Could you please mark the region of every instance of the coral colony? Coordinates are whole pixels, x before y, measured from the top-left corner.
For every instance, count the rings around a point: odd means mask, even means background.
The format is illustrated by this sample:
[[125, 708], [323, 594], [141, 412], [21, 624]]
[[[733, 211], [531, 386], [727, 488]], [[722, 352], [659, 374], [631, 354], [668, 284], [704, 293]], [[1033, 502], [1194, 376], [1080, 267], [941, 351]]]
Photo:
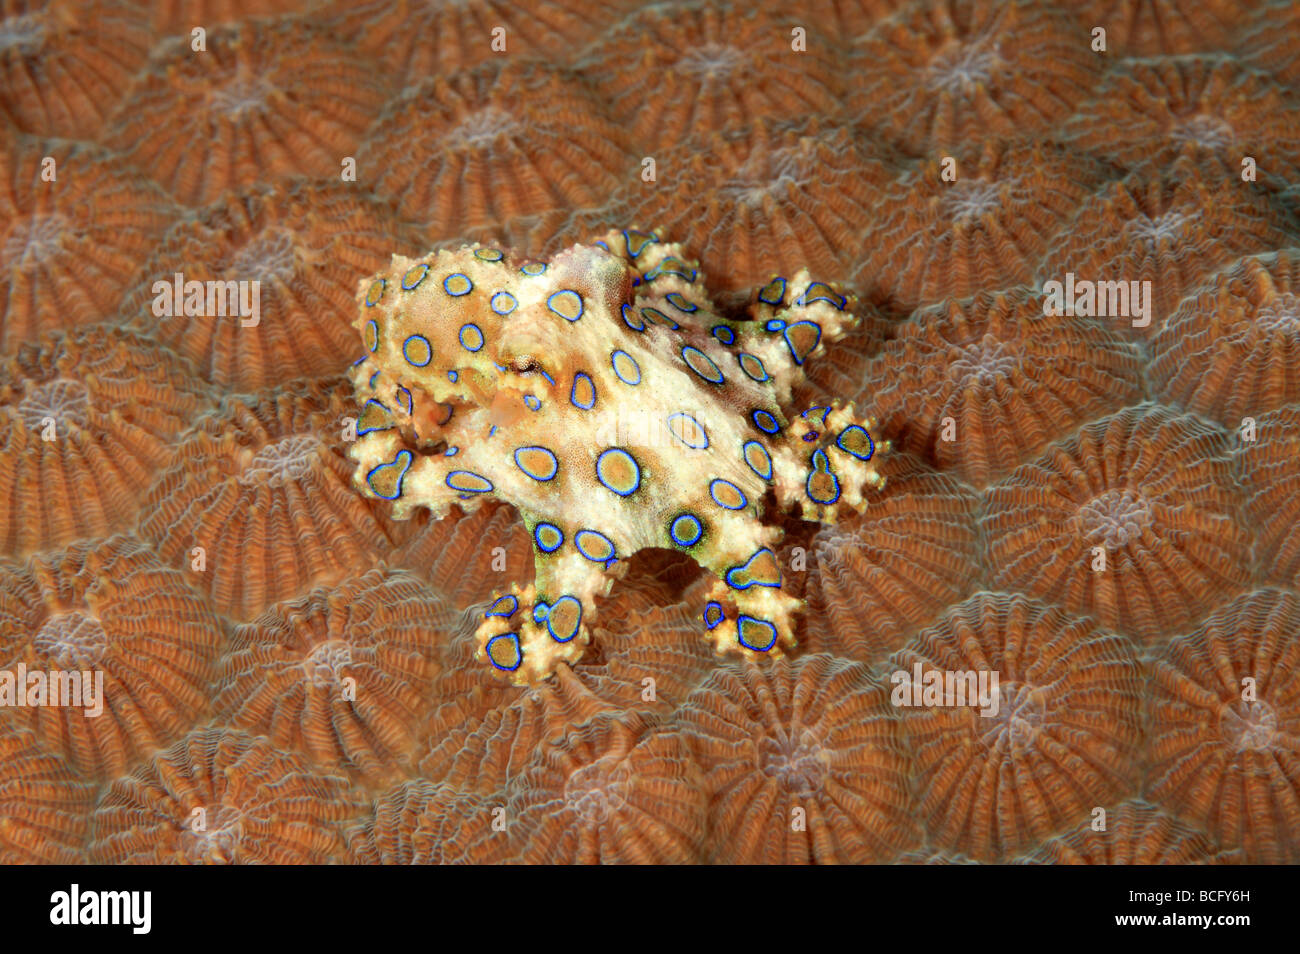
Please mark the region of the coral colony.
[[[1226, 0], [601, 0], [5, 0], [0, 23], [0, 863], [1300, 863], [1300, 3]], [[106, 921], [98, 885], [67, 877], [61, 918]]]

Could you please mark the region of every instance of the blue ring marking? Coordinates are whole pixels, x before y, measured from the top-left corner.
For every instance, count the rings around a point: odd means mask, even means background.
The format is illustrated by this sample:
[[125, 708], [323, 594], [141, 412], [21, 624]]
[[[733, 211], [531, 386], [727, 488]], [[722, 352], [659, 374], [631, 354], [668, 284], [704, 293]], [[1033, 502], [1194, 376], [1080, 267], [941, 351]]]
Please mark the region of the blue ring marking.
[[[870, 460], [874, 453], [874, 442], [866, 429], [856, 424], [849, 424], [838, 436], [836, 442], [837, 447], [856, 458], [863, 461]], [[866, 441], [867, 449], [865, 455], [844, 445], [845, 436], [851, 433], [856, 434], [860, 432]]]
[[[551, 294], [547, 300], [547, 306], [549, 310], [571, 322], [575, 322], [583, 316], [585, 307], [582, 297], [577, 292], [570, 289], [562, 289]], [[576, 312], [571, 316], [568, 312]]]
[[[615, 548], [613, 542], [606, 536], [596, 531], [588, 529], [581, 529], [575, 535], [574, 540], [575, 546], [583, 557], [593, 562], [600, 563], [607, 568], [611, 563], [616, 562]], [[595, 539], [595, 545], [602, 547], [602, 552], [607, 551], [608, 556], [602, 556], [588, 552], [592, 537]]]
[[[815, 322], [802, 320], [786, 326], [782, 333], [791, 354], [797, 365], [802, 365], [807, 356], [813, 352], [820, 342], [822, 331], [821, 326]], [[801, 326], [810, 326], [815, 329], [816, 335], [812, 345], [801, 355], [790, 337], [790, 331]]]
[[[624, 238], [628, 255], [635, 260], [649, 245], [659, 241], [653, 233], [648, 233], [633, 229], [625, 229], [621, 232]], [[635, 248], [633, 238], [637, 239]]]
[[673, 319], [658, 309], [650, 306], [642, 308], [641, 312], [644, 319], [668, 327], [672, 330], [679, 330], [681, 326]]
[[718, 324], [711, 328], [711, 335], [723, 345], [729, 346], [734, 343], [736, 337], [733, 329], [726, 325], [722, 324]]
[[510, 618], [518, 609], [518, 600], [516, 596], [508, 594], [498, 598], [484, 614], [485, 618], [492, 617]]
[[[614, 493], [623, 497], [630, 496], [639, 489], [641, 480], [641, 468], [636, 459], [628, 452], [621, 448], [608, 448], [599, 455], [596, 464], [596, 475], [601, 484]], [[604, 475], [604, 468], [614, 461], [621, 461], [631, 468], [634, 481], [633, 485], [627, 490], [621, 490], [611, 484]]]
[[371, 338], [367, 346], [368, 350], [373, 353], [378, 350], [379, 342], [379, 330], [378, 323], [372, 319], [366, 323], [366, 330]]
[[703, 614], [703, 618], [706, 626], [710, 631], [715, 628], [725, 619], [725, 614], [721, 603], [714, 601], [707, 603]]
[[[571, 641], [580, 631], [583, 612], [581, 603], [577, 598], [570, 595], [563, 595], [547, 608], [546, 626], [548, 633], [556, 642], [565, 643]], [[565, 634], [557, 633], [554, 627], [555, 610], [571, 603], [577, 606], [577, 614], [572, 627], [572, 632]]]
[[480, 249], [475, 249], [473, 254], [477, 258], [484, 261], [494, 262], [498, 262], [502, 260], [504, 256], [500, 250], [493, 248], [482, 248]]
[[[519, 643], [518, 635], [514, 633], [503, 633], [489, 639], [485, 646], [485, 654], [492, 665], [499, 670], [510, 672], [516, 671], [522, 663], [523, 655]], [[505, 640], [512, 643], [515, 660], [514, 666], [502, 666], [496, 660], [493, 647], [499, 640]]]
[[762, 431], [770, 435], [778, 434], [780, 430], [780, 426], [774, 416], [769, 412], [763, 409], [758, 409], [752, 412], [751, 418], [756, 427]]
[[786, 279], [778, 276], [774, 278], [759, 291], [758, 300], [764, 304], [779, 305], [783, 302], [787, 285]]
[[[516, 466], [526, 475], [539, 482], [548, 482], [554, 479], [558, 471], [558, 460], [553, 452], [548, 448], [537, 445], [526, 445], [515, 449], [514, 456]], [[539, 452], [549, 458], [549, 471], [536, 473], [526, 467], [520, 460], [520, 454], [527, 451]]]
[[[593, 408], [596, 402], [596, 391], [594, 382], [590, 376], [584, 372], [580, 371], [575, 373], [570, 398], [571, 404], [580, 409], [589, 410]], [[580, 383], [584, 392], [580, 399], [579, 390]], [[583, 403], [582, 398], [585, 398], [587, 403]]]
[[363, 354], [362, 356], [352, 363], [351, 367], [355, 367], [360, 365], [364, 363], [367, 359], [369, 355]]
[[[471, 352], [476, 352], [482, 348], [484, 343], [484, 337], [481, 329], [475, 323], [467, 323], [459, 329], [459, 340], [462, 347]], [[469, 339], [467, 342], [467, 334]]]
[[[401, 497], [403, 481], [413, 462], [413, 454], [407, 450], [400, 450], [393, 461], [378, 465], [370, 470], [366, 476], [366, 482], [372, 492], [382, 499], [395, 500]], [[380, 471], [397, 466], [400, 470], [396, 480], [394, 493], [390, 496], [381, 493], [373, 484], [373, 479]]]
[[[473, 284], [469, 277], [461, 273], [453, 273], [444, 278], [443, 287], [447, 294], [453, 297], [460, 297], [469, 294], [473, 289]], [[463, 281], [463, 287], [460, 281], [455, 282], [455, 288], [460, 290], [453, 290], [453, 279], [459, 279]]]
[[[753, 651], [762, 652], [769, 652], [776, 643], [778, 634], [774, 625], [768, 621], [742, 614], [738, 618], [738, 629], [737, 634], [738, 640], [742, 646]], [[758, 632], [764, 633], [759, 637]]]
[[534, 622], [541, 623], [547, 619], [551, 605], [540, 599], [533, 606], [531, 615]]
[[541, 275], [547, 270], [547, 263], [525, 263], [521, 268], [521, 272], [527, 276], [534, 277]]
[[813, 406], [801, 413], [801, 417], [806, 417], [816, 411], [822, 411], [820, 419], [823, 426], [826, 426], [826, 419], [831, 411], [831, 407], [827, 406]]
[[688, 283], [693, 283], [697, 276], [697, 272], [680, 259], [671, 256], [664, 259], [646, 274], [646, 281], [650, 282], [665, 275], [672, 275], [681, 278]]
[[[537, 547], [544, 553], [553, 553], [563, 545], [564, 539], [564, 533], [557, 525], [547, 522], [539, 522], [534, 528], [534, 540]], [[547, 531], [552, 531], [556, 536], [556, 541], [553, 545], [548, 547], [543, 541], [542, 534]]]
[[531, 411], [539, 411], [542, 405], [541, 400], [534, 395], [528, 394], [523, 397], [523, 402]]
[[[402, 289], [406, 291], [414, 290], [419, 287], [429, 271], [429, 265], [421, 263], [413, 266], [404, 273], [401, 282]], [[411, 275], [419, 270], [418, 277], [411, 281]]]
[[[747, 497], [738, 485], [724, 479], [716, 478], [709, 485], [710, 496], [718, 506], [728, 510], [741, 510], [748, 505]], [[735, 505], [720, 500], [718, 494], [719, 486], [732, 492], [739, 497], [739, 503]]]
[[375, 388], [375, 383], [382, 374], [382, 370], [376, 370], [371, 376], [368, 382], [368, 386], [371, 390]]
[[454, 369], [447, 371], [448, 380], [453, 383], [456, 383], [458, 380], [458, 371]]
[[[839, 479], [832, 469], [829, 458], [824, 449], [819, 448], [813, 452], [811, 459], [812, 468], [809, 472], [806, 482], [806, 492], [809, 498], [820, 505], [829, 506], [835, 504], [841, 496], [841, 489]], [[813, 494], [813, 479], [819, 474], [828, 475], [833, 483], [834, 495], [828, 498], [820, 499]]]
[[389, 423], [382, 427], [362, 427], [361, 422], [365, 415], [365, 409], [371, 405], [374, 405], [382, 411], [384, 415], [390, 415], [389, 409], [375, 398], [369, 398], [363, 403], [362, 413], [358, 415], [356, 436], [363, 436], [370, 433], [390, 429], [395, 426], [389, 416]]
[[[621, 315], [626, 325], [634, 331], [643, 332], [646, 327], [644, 319], [637, 317], [635, 311], [631, 305], [624, 303], [621, 307]], [[632, 323], [634, 318], [641, 323], [637, 324]]]
[[679, 293], [675, 292], [669, 292], [666, 296], [667, 301], [675, 307], [686, 313], [693, 313], [699, 310], [699, 306], [691, 302]]
[[405, 413], [410, 414], [413, 412], [413, 399], [410, 391], [404, 387], [400, 386], [395, 390], [395, 396], [399, 404], [403, 405]]
[[748, 352], [742, 352], [737, 355], [738, 363], [743, 373], [753, 380], [761, 383], [770, 380], [769, 374], [760, 358]]
[[554, 379], [543, 369], [539, 365], [536, 369], [539, 374], [551, 385], [553, 386], [555, 383]]
[[[428, 339], [420, 335], [410, 335], [403, 344], [403, 355], [409, 364], [416, 367], [425, 367], [432, 361], [433, 349]], [[422, 362], [413, 359], [410, 352], [412, 342], [416, 343], [417, 349], [422, 348], [427, 351]]]
[[365, 299], [366, 307], [374, 307], [383, 297], [386, 287], [386, 280], [381, 278], [373, 282], [367, 291]]
[[731, 588], [742, 591], [755, 587], [780, 588], [779, 571], [778, 567], [778, 580], [774, 582], [765, 582], [757, 580], [752, 580], [744, 585], [740, 585], [733, 581], [733, 574], [739, 574], [747, 572], [752, 564], [765, 554], [775, 559], [775, 555], [770, 548], [762, 547], [754, 552], [742, 565], [732, 567], [727, 570], [724, 577], [726, 584]]
[[824, 301], [830, 304], [838, 310], [843, 311], [847, 303], [847, 298], [836, 293], [828, 284], [820, 282], [812, 282], [796, 300], [794, 304], [804, 306], [819, 301]]
[[772, 332], [785, 330], [786, 326], [786, 322], [781, 319], [774, 318], [768, 320], [765, 324], [765, 330]]
[[702, 538], [704, 531], [703, 525], [699, 518], [693, 514], [683, 513], [677, 516], [670, 522], [669, 531], [673, 543], [682, 547], [692, 547]]
[[494, 486], [490, 480], [474, 472], [462, 470], [448, 472], [445, 478], [446, 485], [452, 489], [467, 494], [474, 494], [487, 493], [494, 490]]
[[[683, 412], [678, 412], [669, 416], [666, 420], [667, 425], [671, 433], [689, 447], [698, 450], [703, 450], [708, 448], [710, 442], [705, 428], [690, 414]], [[676, 419], [683, 419], [689, 427], [694, 427], [698, 433], [699, 443], [693, 443], [673, 425]], [[693, 432], [687, 431], [688, 435], [695, 436]]]
[[[724, 375], [711, 358], [698, 348], [690, 345], [684, 345], [681, 350], [681, 355], [683, 360], [691, 370], [704, 380], [714, 384], [723, 384], [725, 380]], [[692, 358], [701, 359], [713, 375], [706, 374], [704, 370], [692, 363]]]
[[[631, 355], [621, 349], [617, 349], [611, 353], [611, 365], [614, 372], [622, 382], [631, 386], [639, 385], [642, 379], [641, 372], [639, 365]], [[620, 368], [620, 357], [625, 359], [625, 364], [630, 363], [631, 367]], [[629, 380], [634, 376], [635, 380]]]
[[610, 250], [608, 244], [603, 240], [595, 240], [592, 244], [603, 249], [604, 250], [613, 254]]
[[495, 433], [497, 429], [497, 425], [492, 425], [489, 430], [488, 437], [492, 437]]
[[[745, 441], [742, 448], [745, 461], [750, 468], [759, 476], [765, 480], [771, 480], [773, 476], [771, 457], [765, 446], [757, 440]], [[750, 459], [751, 452], [757, 452], [764, 465], [763, 469], [757, 468]]]
[[497, 291], [491, 298], [489, 304], [494, 313], [501, 315], [507, 315], [513, 312], [517, 306], [517, 299], [510, 293], [503, 291]]
[[459, 451], [459, 447], [453, 446], [447, 449], [444, 456], [451, 457], [456, 455]]

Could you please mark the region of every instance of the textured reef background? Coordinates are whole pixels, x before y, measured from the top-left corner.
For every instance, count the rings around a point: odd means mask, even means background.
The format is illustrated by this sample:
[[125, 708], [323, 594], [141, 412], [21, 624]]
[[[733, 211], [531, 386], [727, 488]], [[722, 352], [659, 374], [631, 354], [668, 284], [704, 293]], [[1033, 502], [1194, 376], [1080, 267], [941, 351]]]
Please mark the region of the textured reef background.
[[[664, 3], [373, 2], [2, 0], [0, 21], [0, 671], [102, 673], [103, 713], [53, 706], [0, 705], [0, 862], [1300, 862], [1300, 5], [1197, 0]], [[356, 291], [391, 259], [478, 240], [539, 257], [629, 224], [681, 241], [730, 309], [777, 273], [840, 283], [860, 297], [860, 324], [811, 368], [799, 401], [852, 400], [894, 445], [868, 510], [827, 527], [788, 519], [780, 557], [787, 592], [807, 601], [790, 659], [754, 661], [714, 655], [698, 615], [710, 577], [671, 550], [640, 553], [604, 599], [587, 653], [532, 689], [515, 689], [475, 660], [475, 633], [492, 592], [532, 576], [532, 540], [509, 505], [402, 521], [352, 487]], [[1000, 714], [982, 719], [971, 706], [895, 706], [891, 673], [998, 670]], [[157, 284], [183, 280], [261, 283], [258, 316], [159, 315]], [[1051, 283], [1138, 282], [1147, 313], [1089, 305], [1048, 315]]]

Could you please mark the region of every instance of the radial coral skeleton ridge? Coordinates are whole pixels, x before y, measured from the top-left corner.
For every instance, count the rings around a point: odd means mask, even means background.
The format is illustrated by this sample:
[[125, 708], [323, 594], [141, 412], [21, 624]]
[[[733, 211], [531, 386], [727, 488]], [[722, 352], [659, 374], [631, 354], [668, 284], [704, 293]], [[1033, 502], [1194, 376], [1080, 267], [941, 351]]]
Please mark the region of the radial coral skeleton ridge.
[[533, 683], [582, 653], [597, 606], [633, 553], [645, 548], [671, 548], [687, 553], [718, 577], [703, 609], [703, 623], [718, 650], [776, 654], [794, 645], [792, 614], [801, 603], [780, 590], [781, 573], [775, 549], [783, 531], [761, 521], [767, 490], [784, 510], [798, 506], [805, 518], [832, 523], [843, 508], [865, 509], [864, 488], [883, 484], [874, 467], [873, 419], [856, 417], [851, 404], [792, 410], [791, 387], [802, 379], [802, 366], [856, 322], [843, 293], [802, 273], [774, 278], [755, 293], [748, 321], [720, 317], [704, 292], [702, 276], [680, 247], [633, 228], [564, 250], [547, 263], [476, 245], [412, 260], [395, 255], [388, 271], [361, 283], [357, 321], [366, 352], [351, 371], [361, 408], [352, 455], [357, 486], [368, 496], [390, 500], [399, 519], [424, 506], [440, 518], [452, 503], [471, 510], [491, 496], [516, 505], [535, 541], [536, 585], [496, 594], [478, 631], [482, 655], [519, 684]]

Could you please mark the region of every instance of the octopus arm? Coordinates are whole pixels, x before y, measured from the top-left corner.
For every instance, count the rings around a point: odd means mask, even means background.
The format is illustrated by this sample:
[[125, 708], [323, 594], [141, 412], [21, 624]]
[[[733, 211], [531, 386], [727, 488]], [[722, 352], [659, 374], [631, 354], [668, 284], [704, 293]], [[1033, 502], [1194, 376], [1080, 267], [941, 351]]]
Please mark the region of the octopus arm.
[[453, 503], [466, 512], [478, 509], [484, 497], [493, 496], [494, 485], [490, 479], [475, 471], [468, 469], [454, 456], [414, 453], [403, 440], [399, 432], [394, 428], [365, 434], [350, 446], [349, 455], [357, 464], [357, 486], [367, 498], [391, 501], [394, 518], [401, 520], [409, 519], [415, 509], [422, 507], [429, 509], [436, 520], [445, 516]]
[[[535, 582], [527, 586], [512, 584], [508, 591], [495, 593], [475, 634], [479, 643], [478, 656], [509, 677], [515, 685], [530, 685], [553, 673], [560, 662], [574, 663], [581, 657], [590, 638], [590, 624], [596, 619], [596, 597], [607, 595], [614, 579], [623, 575], [626, 565], [612, 558], [603, 564], [573, 548], [551, 554], [544, 553], [540, 543], [535, 562]], [[525, 521], [536, 540], [543, 522], [525, 511]]]
[[876, 442], [873, 435], [877, 423], [874, 418], [855, 416], [853, 405], [840, 406], [836, 401], [824, 406], [810, 408], [795, 417], [782, 434], [773, 452], [774, 487], [778, 504], [785, 510], [798, 509], [802, 519], [832, 524], [846, 511], [864, 512], [869, 501], [863, 490], [880, 491], [886, 482], [875, 466], [876, 458], [889, 450], [889, 442]]

